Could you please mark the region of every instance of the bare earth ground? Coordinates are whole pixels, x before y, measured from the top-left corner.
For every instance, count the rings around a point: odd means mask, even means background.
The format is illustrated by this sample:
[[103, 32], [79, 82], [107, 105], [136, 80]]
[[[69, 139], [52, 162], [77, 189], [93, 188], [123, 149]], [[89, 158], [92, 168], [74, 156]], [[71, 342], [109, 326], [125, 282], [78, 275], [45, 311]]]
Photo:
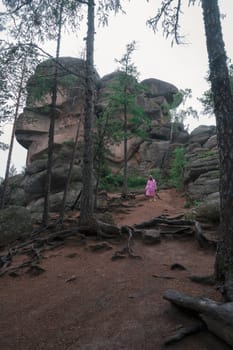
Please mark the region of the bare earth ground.
[[[141, 260], [127, 258], [113, 261], [111, 258], [114, 252], [123, 248], [127, 242], [107, 242], [113, 249], [103, 252], [92, 252], [90, 246], [97, 242], [88, 238], [86, 246], [74, 239], [69, 239], [64, 246], [45, 253], [41, 266], [47, 271], [36, 277], [32, 277], [25, 273], [16, 278], [5, 275], [0, 280], [0, 350], [74, 350], [78, 349], [87, 350], [147, 350], [166, 349], [162, 342], [182, 325], [189, 325], [193, 320], [193, 316], [185, 314], [163, 299], [163, 294], [166, 289], [170, 288], [196, 296], [204, 296], [221, 301], [221, 296], [215, 287], [198, 285], [189, 280], [190, 274], [207, 275], [213, 271], [214, 252], [199, 248], [196, 242], [190, 239], [183, 240], [163, 239], [161, 243], [156, 245], [146, 245], [135, 239], [133, 247], [134, 253], [141, 256]], [[162, 214], [173, 215], [184, 212], [183, 205], [184, 199], [174, 191], [159, 191], [161, 199], [151, 203], [142, 196], [138, 196], [135, 201], [136, 206], [120, 213], [115, 214], [115, 220], [119, 225], [140, 223]], [[171, 349], [190, 350], [223, 350], [231, 348], [206, 331], [189, 336], [177, 344], [170, 346]], [[170, 270], [170, 266], [174, 263], [180, 263], [188, 269], [184, 271]]]

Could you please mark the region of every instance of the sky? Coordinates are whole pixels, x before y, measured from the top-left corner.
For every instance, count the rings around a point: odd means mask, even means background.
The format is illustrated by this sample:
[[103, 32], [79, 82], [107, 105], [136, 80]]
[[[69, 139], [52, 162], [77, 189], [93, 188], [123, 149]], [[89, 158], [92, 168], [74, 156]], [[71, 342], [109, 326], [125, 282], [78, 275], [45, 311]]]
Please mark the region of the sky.
[[[125, 0], [124, 5], [125, 14], [110, 15], [108, 27], [100, 27], [96, 24], [95, 47], [95, 67], [101, 77], [112, 72], [119, 67], [114, 59], [120, 59], [126, 51], [126, 45], [136, 40], [136, 49], [133, 55], [132, 59], [139, 73], [139, 81], [149, 78], [156, 78], [171, 83], [179, 89], [191, 88], [193, 97], [187, 103], [187, 107], [191, 106], [198, 111], [199, 120], [190, 118], [184, 122], [190, 132], [199, 125], [215, 125], [215, 118], [201, 115], [202, 106], [197, 98], [202, 96], [203, 92], [207, 90], [209, 86], [206, 80], [208, 69], [208, 62], [201, 6], [197, 5], [184, 8], [180, 24], [181, 32], [185, 37], [185, 45], [171, 46], [171, 40], [164, 38], [161, 29], [155, 33], [146, 25], [146, 21], [156, 13], [156, 7], [161, 1], [150, 0], [149, 4], [146, 0], [129, 1]], [[233, 60], [232, 28], [233, 22], [233, 0], [219, 0], [219, 5], [222, 16], [222, 28], [227, 56]], [[85, 44], [86, 29], [82, 29], [77, 35], [66, 33], [63, 37], [61, 48], [61, 56], [81, 57]], [[26, 159], [26, 150], [15, 141], [12, 162], [19, 173], [25, 165]], [[7, 156], [7, 152], [0, 151], [0, 177], [4, 177]], [[1, 141], [10, 143], [10, 124], [4, 127], [5, 134], [0, 137]], [[55, 55], [55, 44], [49, 42], [44, 47], [50, 54]], [[189, 2], [184, 0], [184, 4]]]

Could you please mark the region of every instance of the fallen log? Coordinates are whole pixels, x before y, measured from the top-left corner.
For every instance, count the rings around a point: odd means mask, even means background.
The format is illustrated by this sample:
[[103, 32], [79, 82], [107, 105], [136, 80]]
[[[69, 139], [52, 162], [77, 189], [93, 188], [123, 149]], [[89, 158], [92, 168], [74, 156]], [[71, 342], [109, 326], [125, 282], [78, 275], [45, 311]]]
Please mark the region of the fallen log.
[[182, 308], [191, 310], [198, 314], [199, 316], [205, 323], [210, 332], [211, 332], [223, 340], [232, 347], [233, 345], [233, 302], [224, 303], [216, 302], [210, 299], [206, 298], [197, 298], [189, 296], [174, 290], [166, 290], [163, 298]]

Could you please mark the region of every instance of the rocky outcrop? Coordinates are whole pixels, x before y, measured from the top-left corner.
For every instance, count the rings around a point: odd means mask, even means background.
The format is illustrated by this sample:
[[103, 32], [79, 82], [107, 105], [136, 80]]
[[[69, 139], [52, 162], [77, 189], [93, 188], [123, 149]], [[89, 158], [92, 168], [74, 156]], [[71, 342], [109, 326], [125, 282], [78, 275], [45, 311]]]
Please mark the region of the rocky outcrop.
[[[185, 174], [186, 194], [189, 199], [198, 205], [195, 211], [195, 216], [198, 221], [204, 223], [208, 222], [215, 226], [219, 224], [220, 209], [219, 186], [219, 158], [217, 146], [216, 128], [213, 126], [200, 126], [193, 131], [190, 136], [190, 140], [186, 150], [186, 154], [187, 164]], [[207, 231], [206, 226], [203, 232]]]
[[[184, 147], [187, 163], [185, 173], [185, 186], [187, 195], [191, 201], [203, 201], [214, 193], [218, 201], [219, 166], [215, 126], [201, 125], [189, 134], [184, 128], [183, 124], [172, 125], [164, 115], [164, 106], [173, 102], [174, 96], [178, 91], [174, 85], [154, 78], [141, 81], [142, 91], [137, 98], [139, 104], [151, 121], [146, 140], [134, 136], [128, 140], [128, 175], [139, 175], [147, 177], [151, 169], [160, 169], [165, 176], [169, 176], [171, 165], [176, 147]], [[76, 198], [82, 186], [82, 158], [84, 107], [85, 77], [85, 61], [78, 59], [67, 57], [59, 59], [58, 86], [58, 97], [56, 115], [54, 161], [52, 175], [51, 202], [51, 211], [58, 211], [68, 171], [71, 150], [77, 127], [79, 127], [78, 148], [68, 195], [68, 205], [72, 205]], [[19, 119], [16, 134], [17, 140], [28, 149], [28, 163], [24, 177], [20, 185], [24, 192], [24, 203], [35, 216], [41, 211], [46, 178], [48, 130], [49, 124], [49, 111], [48, 107], [51, 102], [50, 90], [54, 69], [54, 63], [51, 59], [39, 64], [33, 77], [28, 82], [28, 97], [25, 109]], [[96, 104], [95, 108], [97, 117], [105, 111], [114, 81], [121, 72], [114, 72], [101, 78], [96, 71], [95, 78]], [[108, 164], [114, 174], [122, 171], [124, 152], [123, 142], [109, 145]], [[116, 114], [116, 118], [122, 117]], [[219, 208], [217, 202], [215, 208]]]
[[211, 194], [219, 191], [219, 159], [217, 147], [216, 130], [214, 126], [200, 126], [191, 133], [189, 143], [186, 151], [187, 167], [186, 165], [185, 177], [186, 191], [189, 197], [195, 200], [202, 200]]
[[[28, 96], [24, 110], [17, 121], [16, 136], [19, 143], [28, 150], [27, 163], [31, 162], [33, 156], [46, 149], [48, 144], [48, 134], [50, 118], [50, 109], [48, 108], [51, 103], [51, 89], [53, 82], [55, 64], [53, 60], [47, 60], [38, 65], [34, 75], [32, 76], [27, 85]], [[56, 110], [56, 117], [54, 141], [57, 144], [61, 144], [65, 141], [73, 140], [75, 136], [78, 124], [80, 133], [79, 139], [83, 139], [83, 121], [85, 97], [85, 86], [86, 82], [85, 73], [85, 61], [79, 59], [68, 57], [63, 57], [59, 59], [58, 72], [58, 84]], [[96, 86], [100, 79], [96, 71], [95, 78]]]
[[[37, 155], [33, 155], [31, 162], [26, 169], [23, 181], [23, 186], [25, 194], [25, 198], [27, 207], [33, 215], [34, 218], [40, 218], [43, 208], [44, 198], [43, 198], [46, 179], [47, 155], [46, 150]], [[58, 212], [60, 209], [69, 168], [71, 157], [73, 144], [69, 142], [61, 145], [56, 145], [54, 152], [51, 185], [50, 208], [51, 212]], [[71, 180], [68, 191], [66, 204], [68, 208], [73, 205], [82, 187], [82, 153], [78, 152], [75, 159], [71, 176]], [[81, 144], [79, 149], [82, 149]]]
[[[16, 131], [16, 137], [19, 143], [28, 149], [28, 154], [27, 161], [30, 165], [34, 155], [38, 154], [47, 148], [49, 123], [49, 106], [51, 102], [50, 88], [51, 88], [54, 69], [55, 65], [53, 60], [47, 60], [38, 66], [34, 75], [28, 82], [28, 96], [25, 109], [19, 118]], [[70, 141], [74, 140], [77, 128], [79, 125], [79, 141], [83, 141], [83, 132], [85, 80], [85, 61], [69, 57], [59, 58], [58, 85], [58, 91], [54, 143], [61, 144], [66, 141]], [[173, 102], [174, 95], [179, 91], [174, 85], [160, 80], [151, 78], [141, 82], [142, 92], [138, 97], [138, 104], [142, 107], [146, 114], [151, 120], [151, 128], [149, 134], [149, 142], [170, 140], [171, 128], [171, 123], [164, 121], [163, 114], [163, 105]], [[95, 76], [96, 102], [96, 112], [97, 116], [103, 112], [107, 106], [109, 93], [111, 93], [113, 84], [117, 77], [121, 73], [117, 71], [107, 75], [100, 79], [97, 72]], [[118, 144], [109, 145], [109, 165], [118, 172], [123, 163], [123, 142]], [[134, 137], [128, 140], [129, 163], [138, 164], [138, 151], [141, 146], [142, 141]], [[180, 125], [173, 137], [183, 143], [187, 142], [188, 134], [184, 129], [182, 125]], [[115, 118], [120, 118], [116, 112]]]

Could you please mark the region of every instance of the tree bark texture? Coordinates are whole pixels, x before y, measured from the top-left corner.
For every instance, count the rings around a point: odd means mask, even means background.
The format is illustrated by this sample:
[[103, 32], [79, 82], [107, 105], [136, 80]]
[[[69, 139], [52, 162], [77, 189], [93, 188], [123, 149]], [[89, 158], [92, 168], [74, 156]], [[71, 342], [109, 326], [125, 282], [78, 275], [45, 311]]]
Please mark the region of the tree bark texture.
[[233, 153], [232, 149], [233, 145], [233, 100], [230, 87], [229, 75], [227, 65], [227, 57], [225, 51], [225, 47], [222, 34], [220, 19], [220, 14], [217, 0], [202, 0], [202, 6], [209, 63], [211, 88], [213, 93], [214, 105], [214, 110], [216, 118], [216, 124], [218, 145], [220, 161], [220, 216], [221, 228], [223, 236], [223, 241], [218, 245], [215, 267], [216, 279], [224, 281], [233, 280], [233, 175]]
[[43, 213], [43, 225], [46, 226], [48, 225], [49, 215], [49, 211], [50, 203], [49, 203], [51, 187], [52, 173], [53, 156], [54, 140], [55, 121], [56, 115], [57, 91], [57, 87], [58, 81], [57, 83], [58, 73], [58, 66], [57, 62], [59, 58], [60, 50], [61, 37], [62, 21], [63, 6], [61, 5], [59, 16], [59, 23], [57, 39], [56, 57], [56, 61], [54, 75], [53, 90], [52, 88], [51, 106], [50, 121], [48, 137], [48, 150], [47, 171], [45, 189], [45, 193]]
[[80, 224], [83, 225], [87, 224], [91, 219], [93, 215], [94, 206], [93, 193], [93, 141], [92, 126], [93, 122], [94, 110], [94, 93], [95, 89], [94, 82], [94, 33], [95, 5], [93, 0], [88, 0], [88, 27], [87, 31], [86, 52], [86, 104], [84, 126], [84, 142], [83, 165], [83, 188], [81, 200], [80, 215]]

